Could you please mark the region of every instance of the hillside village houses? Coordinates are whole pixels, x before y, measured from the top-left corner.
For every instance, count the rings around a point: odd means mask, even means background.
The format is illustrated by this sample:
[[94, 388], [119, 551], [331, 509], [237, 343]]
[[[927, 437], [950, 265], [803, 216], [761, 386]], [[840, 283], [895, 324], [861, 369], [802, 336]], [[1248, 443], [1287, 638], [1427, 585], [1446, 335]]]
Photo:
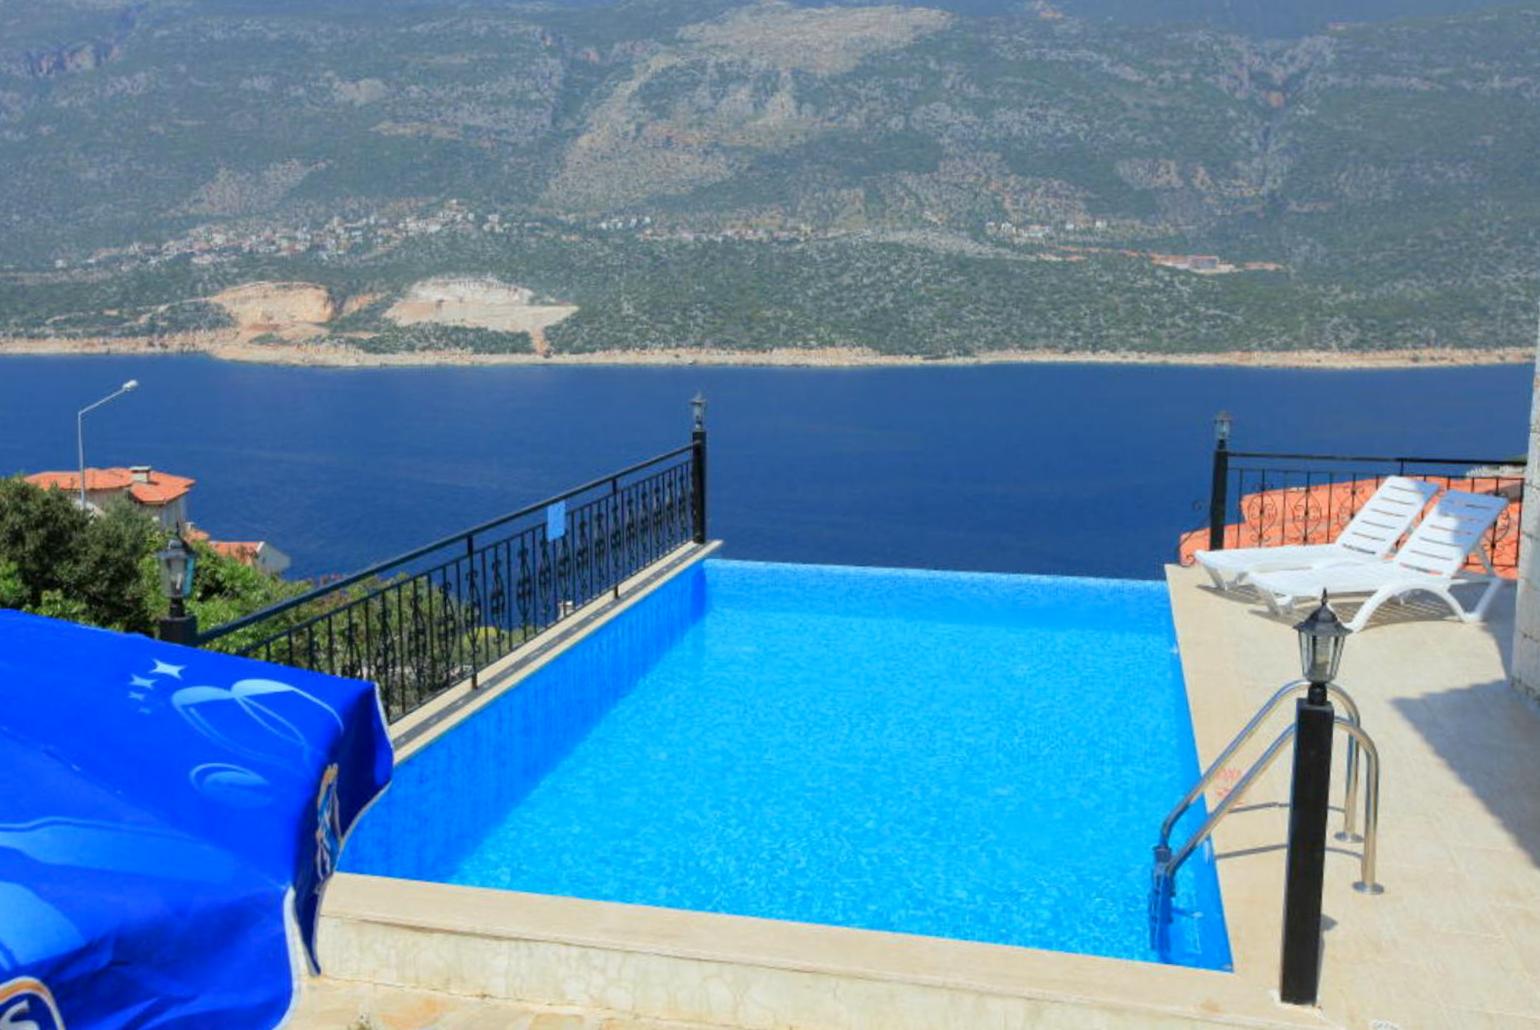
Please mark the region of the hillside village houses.
[[[98, 514], [107, 503], [116, 498], [125, 498], [151, 516], [166, 530], [182, 529], [187, 538], [205, 541], [219, 553], [274, 575], [282, 574], [290, 565], [290, 557], [267, 541], [223, 541], [211, 539], [208, 533], [192, 524], [187, 515], [187, 496], [197, 481], [190, 478], [159, 471], [146, 464], [127, 467], [85, 468], [85, 497], [87, 509]], [[80, 489], [80, 473], [72, 471], [40, 471], [25, 477], [26, 481], [41, 488], [63, 490], [75, 495]]]

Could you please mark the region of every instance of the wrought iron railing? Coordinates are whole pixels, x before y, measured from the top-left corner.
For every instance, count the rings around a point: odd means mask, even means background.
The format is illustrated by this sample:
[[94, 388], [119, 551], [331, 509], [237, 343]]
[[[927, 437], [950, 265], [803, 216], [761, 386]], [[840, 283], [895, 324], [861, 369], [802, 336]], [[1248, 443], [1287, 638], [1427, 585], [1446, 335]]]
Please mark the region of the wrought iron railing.
[[692, 443], [324, 585], [289, 600], [199, 634], [197, 644], [279, 663], [376, 682], [389, 719], [399, 719], [460, 682], [478, 686], [482, 670], [608, 592], [618, 599], [622, 583], [688, 542], [706, 542], [705, 434], [698, 415]]
[[1402, 475], [1435, 483], [1442, 488], [1508, 496], [1511, 503], [1488, 532], [1485, 543], [1488, 554], [1499, 571], [1517, 569], [1526, 458], [1497, 459], [1361, 456], [1230, 451], [1222, 442], [1215, 449], [1206, 540], [1189, 540], [1182, 557], [1188, 561], [1195, 546], [1211, 549], [1332, 542], [1388, 475]]

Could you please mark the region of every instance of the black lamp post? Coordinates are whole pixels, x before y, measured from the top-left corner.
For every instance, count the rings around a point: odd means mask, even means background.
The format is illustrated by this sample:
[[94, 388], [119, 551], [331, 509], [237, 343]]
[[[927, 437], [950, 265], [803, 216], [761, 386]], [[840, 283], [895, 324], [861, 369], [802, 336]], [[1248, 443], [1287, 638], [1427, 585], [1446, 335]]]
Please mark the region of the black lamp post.
[[1228, 444], [1234, 420], [1227, 411], [1221, 410], [1214, 418], [1215, 445], [1213, 459], [1209, 516], [1209, 550], [1221, 550], [1224, 545], [1225, 511], [1227, 504], [1227, 488], [1229, 455]]
[[186, 600], [191, 597], [197, 556], [183, 538], [178, 528], [165, 546], [156, 556], [160, 570], [163, 590], [169, 601], [169, 614], [160, 620], [158, 636], [163, 641], [191, 646], [196, 644], [197, 634], [196, 617], [186, 612]]
[[1307, 696], [1297, 702], [1283, 924], [1280, 996], [1285, 1003], [1313, 1005], [1318, 996], [1321, 950], [1321, 915], [1335, 713], [1326, 688], [1336, 677], [1348, 631], [1322, 594], [1321, 605], [1294, 628], [1298, 632], [1302, 675], [1310, 684]]
[[697, 544], [704, 544], [708, 540], [706, 513], [706, 432], [705, 421], [706, 399], [698, 392], [690, 401], [692, 412], [692, 463], [691, 472], [693, 541]]

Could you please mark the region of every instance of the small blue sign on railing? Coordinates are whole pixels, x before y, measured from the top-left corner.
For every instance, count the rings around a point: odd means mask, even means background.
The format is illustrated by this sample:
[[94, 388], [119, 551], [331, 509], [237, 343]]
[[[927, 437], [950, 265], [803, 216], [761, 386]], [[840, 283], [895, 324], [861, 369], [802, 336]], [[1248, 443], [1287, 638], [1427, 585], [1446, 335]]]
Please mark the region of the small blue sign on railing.
[[565, 533], [566, 511], [566, 500], [559, 500], [546, 507], [546, 540], [552, 541], [562, 538]]

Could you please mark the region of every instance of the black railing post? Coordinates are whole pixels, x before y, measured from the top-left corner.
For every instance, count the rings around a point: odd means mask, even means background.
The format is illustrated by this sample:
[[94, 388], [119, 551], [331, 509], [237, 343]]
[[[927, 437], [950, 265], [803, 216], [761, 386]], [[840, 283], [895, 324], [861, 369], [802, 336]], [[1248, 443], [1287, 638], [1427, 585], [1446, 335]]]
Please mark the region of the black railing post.
[[691, 402], [693, 414], [692, 445], [692, 513], [693, 539], [696, 544], [705, 544], [707, 539], [706, 463], [707, 459], [705, 417], [706, 399], [699, 392]]
[[621, 514], [622, 503], [619, 498], [619, 477], [612, 477], [610, 481], [611, 513], [610, 537], [607, 548], [609, 567], [608, 572], [612, 585], [613, 599], [618, 601], [620, 597], [620, 585], [622, 577], [618, 576], [615, 571], [617, 560], [616, 552], [620, 550], [618, 544], [624, 529], [624, 520]]
[[1227, 412], [1221, 411], [1215, 419], [1215, 437], [1209, 510], [1209, 550], [1223, 550], [1226, 519], [1229, 460], [1228, 441], [1231, 424], [1231, 419]]
[[[472, 581], [471, 600], [477, 600], [476, 610], [472, 610], [471, 629], [471, 667], [470, 686], [473, 691], [479, 689], [479, 673], [480, 669], [479, 652], [480, 621], [479, 602], [479, 584], [476, 579], [474, 565], [475, 557], [474, 532], [465, 535], [467, 573]], [[466, 598], [462, 596], [459, 601], [463, 607], [466, 603]]]
[[1321, 955], [1321, 917], [1334, 723], [1335, 715], [1324, 684], [1312, 683], [1308, 695], [1297, 702], [1284, 905], [1280, 997], [1285, 1004], [1312, 1005], [1317, 1001]]

